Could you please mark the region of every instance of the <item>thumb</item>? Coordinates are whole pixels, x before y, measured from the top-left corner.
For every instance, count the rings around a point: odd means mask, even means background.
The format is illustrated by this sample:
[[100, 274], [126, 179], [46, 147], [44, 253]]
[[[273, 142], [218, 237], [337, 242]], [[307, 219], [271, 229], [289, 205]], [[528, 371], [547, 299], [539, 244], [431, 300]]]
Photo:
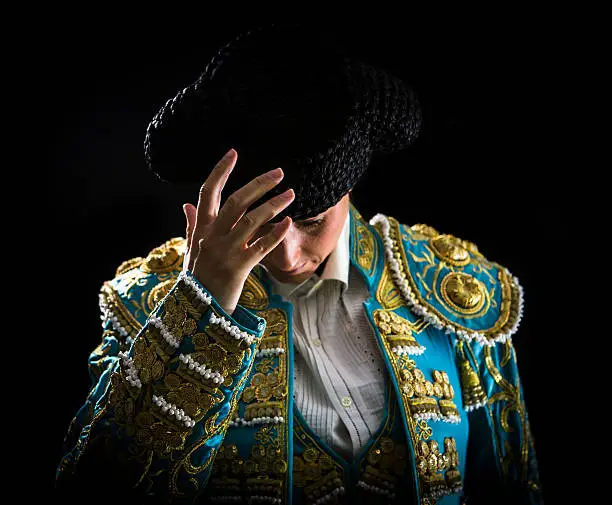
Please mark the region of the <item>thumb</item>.
[[191, 204], [187, 203], [183, 205], [183, 209], [186, 219], [186, 248], [184, 265], [191, 270], [192, 266], [191, 255], [193, 235], [195, 226], [196, 218], [196, 213], [197, 209]]

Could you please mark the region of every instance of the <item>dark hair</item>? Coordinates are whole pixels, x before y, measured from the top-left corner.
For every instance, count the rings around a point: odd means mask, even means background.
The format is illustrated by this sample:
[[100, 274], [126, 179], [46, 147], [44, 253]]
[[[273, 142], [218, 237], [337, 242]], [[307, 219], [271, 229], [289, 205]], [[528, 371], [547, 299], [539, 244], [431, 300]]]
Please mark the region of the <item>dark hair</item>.
[[201, 184], [224, 153], [232, 147], [238, 151], [238, 161], [223, 194], [227, 196], [257, 175], [280, 166], [286, 174], [283, 182], [262, 200], [291, 187], [296, 191], [296, 199], [278, 219], [290, 214], [294, 219], [304, 219], [317, 215], [335, 204], [350, 190], [367, 168], [374, 151], [390, 152], [410, 145], [417, 136], [421, 124], [420, 109], [413, 91], [397, 78], [347, 56], [324, 35], [318, 36], [299, 24], [288, 24], [254, 29], [239, 36], [220, 49], [197, 80], [166, 102], [148, 126], [145, 142], [145, 156], [149, 168], [163, 180], [173, 183]]

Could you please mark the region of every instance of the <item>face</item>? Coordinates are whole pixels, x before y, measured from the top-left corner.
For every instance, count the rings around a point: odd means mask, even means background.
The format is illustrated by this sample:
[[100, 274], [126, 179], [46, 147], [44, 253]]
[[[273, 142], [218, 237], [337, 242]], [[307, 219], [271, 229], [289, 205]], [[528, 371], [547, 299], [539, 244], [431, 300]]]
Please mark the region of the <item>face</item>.
[[347, 193], [337, 204], [318, 216], [306, 220], [293, 222], [282, 242], [268, 255], [261, 262], [279, 282], [298, 284], [310, 277], [335, 248], [346, 219], [349, 208], [349, 193]]

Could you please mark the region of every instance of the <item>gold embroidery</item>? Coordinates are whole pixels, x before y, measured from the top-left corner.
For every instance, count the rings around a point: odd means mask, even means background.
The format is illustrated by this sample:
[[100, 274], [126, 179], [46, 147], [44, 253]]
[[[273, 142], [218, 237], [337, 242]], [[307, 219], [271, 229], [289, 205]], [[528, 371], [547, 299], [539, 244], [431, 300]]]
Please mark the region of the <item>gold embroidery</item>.
[[[508, 402], [501, 410], [499, 417], [500, 423], [505, 432], [509, 433], [514, 431], [509, 422], [509, 416], [512, 411], [516, 412], [519, 418], [519, 422], [521, 431], [521, 445], [520, 450], [521, 456], [519, 468], [522, 481], [526, 481], [528, 472], [528, 450], [529, 432], [525, 409], [520, 394], [521, 388], [517, 378], [517, 385], [514, 386], [504, 378], [495, 365], [491, 353], [491, 348], [485, 345], [484, 350], [486, 367], [496, 383], [501, 389], [501, 391], [492, 395], [489, 399], [489, 405], [502, 400]], [[510, 344], [514, 362], [516, 362], [516, 357], [514, 348]]]
[[[438, 371], [434, 378], [435, 382], [439, 384], [436, 389], [433, 382], [428, 387], [423, 372], [417, 369], [416, 362], [405, 355], [397, 356], [391, 351], [389, 343], [382, 337], [383, 349], [392, 367], [394, 374], [398, 381], [401, 393], [400, 397], [406, 413], [406, 421], [410, 437], [417, 453], [417, 458], [421, 455], [418, 451], [418, 444], [425, 444], [428, 448], [435, 447], [429, 445], [425, 440], [429, 440], [429, 444], [436, 442], [432, 439], [433, 431], [425, 419], [418, 419], [419, 415], [418, 409], [427, 408], [436, 413], [434, 405], [436, 399], [432, 398], [433, 402], [426, 402], [423, 396], [419, 397], [418, 394], [427, 394], [428, 390], [435, 392], [440, 386], [444, 395], [444, 382], [447, 386], [446, 394], [452, 396], [453, 392], [444, 373]], [[417, 472], [419, 479], [419, 485], [422, 501], [429, 500], [435, 501], [435, 497], [442, 493], [447, 494], [455, 490], [449, 490], [443, 477], [438, 478], [430, 474], [427, 467]], [[414, 407], [412, 399], [420, 400]]]
[[100, 291], [105, 303], [113, 314], [117, 319], [119, 324], [127, 331], [129, 336], [134, 339], [142, 327], [142, 326], [125, 306], [119, 295], [117, 293], [111, 286], [110, 282], [105, 282]]
[[488, 294], [486, 288], [482, 283], [472, 276], [461, 272], [454, 272], [448, 274], [443, 278], [440, 289], [442, 295], [445, 302], [454, 310], [463, 314], [474, 314], [479, 312], [485, 303]]
[[460, 375], [462, 394], [464, 408], [470, 410], [486, 403], [487, 397], [482, 387], [479, 376], [472, 368], [465, 354], [463, 347], [463, 341], [459, 341], [457, 345], [457, 351], [459, 355], [459, 361]]
[[261, 428], [256, 432], [254, 437], [257, 443], [252, 446], [250, 455], [247, 459], [240, 458], [236, 444], [222, 445], [214, 465], [212, 482], [215, 492], [225, 496], [239, 496], [242, 492], [242, 482], [245, 486], [244, 491], [247, 496], [262, 495], [277, 498], [281, 497], [288, 466], [282, 458], [282, 443], [283, 437], [277, 438], [273, 432], [278, 428], [267, 425]]
[[374, 236], [366, 224], [361, 215], [351, 203], [351, 209], [354, 219], [354, 226], [353, 230], [354, 242], [354, 251], [352, 256], [356, 258], [360, 266], [371, 276], [376, 263], [377, 250]]
[[153, 287], [148, 293], [146, 301], [146, 305], [149, 310], [149, 313], [153, 311], [157, 306], [162, 299], [168, 294], [176, 282], [176, 278], [171, 278], [167, 280], [159, 283]]
[[255, 274], [252, 271], [247, 278], [242, 292], [238, 302], [242, 306], [248, 309], [255, 310], [260, 310], [264, 309], [268, 306], [269, 302], [268, 296], [262, 283], [260, 282]]
[[[438, 286], [438, 278], [445, 263], [439, 262], [430, 287], [425, 278], [425, 271], [414, 273], [410, 271], [406, 254], [410, 254], [415, 262], [431, 264], [434, 253], [427, 244], [422, 257], [416, 257], [412, 251], [406, 251], [404, 247], [399, 247], [393, 252], [407, 274], [406, 279], [417, 302], [426, 308], [432, 314], [444, 321], [450, 322], [454, 327], [472, 333], [474, 329], [459, 324], [457, 320], [451, 320], [427, 301], [431, 294], [436, 295], [437, 301], [452, 311], [465, 304], [473, 303], [474, 290], [462, 288], [463, 293], [457, 291], [459, 284], [457, 282], [454, 297], [458, 303], [447, 305], [447, 301], [438, 296], [437, 290], [432, 288]], [[483, 269], [488, 268], [496, 275], [501, 291], [501, 305], [499, 309], [499, 316], [492, 326], [479, 330], [485, 337], [493, 338], [500, 334], [510, 331], [516, 323], [520, 312], [519, 307], [520, 298], [518, 286], [504, 268], [485, 260], [474, 245], [465, 241], [458, 241], [459, 244], [470, 252], [475, 271], [481, 271], [486, 273], [490, 279], [494, 279], [493, 275]], [[479, 314], [466, 314], [465, 310], [457, 312], [464, 318], [482, 317], [489, 309], [491, 304], [490, 294], [484, 289], [481, 294], [486, 300]], [[390, 236], [395, 243], [399, 244], [401, 240], [401, 225], [393, 218], [389, 216]], [[417, 238], [418, 232], [404, 228], [408, 233], [413, 235], [411, 240]], [[423, 296], [420, 291], [420, 283], [429, 294]], [[452, 291], [450, 283], [447, 287], [447, 294]]]
[[383, 307], [388, 310], [393, 310], [403, 305], [403, 300], [392, 279], [389, 272], [389, 268], [386, 264], [383, 269], [382, 275], [377, 288], [376, 294], [376, 298]]
[[374, 320], [381, 334], [392, 347], [403, 346], [414, 347], [415, 351], [420, 348], [421, 352], [425, 349], [416, 340], [413, 335], [421, 332], [429, 325], [422, 318], [415, 325], [392, 311], [384, 310], [374, 310], [373, 315]]
[[301, 455], [294, 455], [293, 462], [293, 485], [304, 490], [306, 503], [312, 504], [324, 496], [328, 496], [325, 503], [339, 503], [339, 496], [331, 493], [335, 489], [339, 488], [343, 485], [344, 477], [344, 471], [341, 465], [332, 459], [305, 430], [297, 418], [295, 419], [294, 430], [294, 436], [299, 439], [305, 447]]
[[169, 240], [150, 251], [144, 261], [140, 266], [140, 270], [146, 273], [166, 273], [175, 270], [180, 270], [182, 267], [182, 263], [186, 246], [186, 239], [178, 237]]
[[450, 383], [447, 373], [443, 371], [433, 370], [434, 381], [432, 382], [426, 379], [422, 371], [416, 367], [415, 361], [405, 358], [399, 360], [400, 367], [398, 379], [401, 391], [410, 407], [410, 411], [415, 419], [430, 418], [436, 419], [447, 418], [460, 418], [457, 407], [453, 401], [454, 395], [454, 389]]
[[465, 249], [457, 238], [451, 235], [444, 234], [434, 237], [429, 240], [430, 247], [439, 259], [454, 266], [464, 266], [470, 263], [471, 258], [469, 252]]
[[438, 443], [434, 440], [430, 440], [429, 442], [421, 441], [417, 443], [417, 471], [419, 475], [426, 487], [429, 499], [436, 499], [447, 494], [452, 493], [459, 492], [462, 486], [462, 482], [459, 470], [458, 471], [459, 461], [455, 439], [447, 436], [444, 441], [445, 453], [440, 453]]
[[408, 228], [405, 224], [403, 227], [405, 231], [412, 235], [418, 240], [426, 240], [432, 237], [436, 237], [441, 234], [434, 228], [430, 226], [423, 224], [416, 224]]
[[139, 266], [145, 259], [141, 257], [135, 257], [122, 262], [116, 269], [115, 276], [118, 276], [130, 270]]

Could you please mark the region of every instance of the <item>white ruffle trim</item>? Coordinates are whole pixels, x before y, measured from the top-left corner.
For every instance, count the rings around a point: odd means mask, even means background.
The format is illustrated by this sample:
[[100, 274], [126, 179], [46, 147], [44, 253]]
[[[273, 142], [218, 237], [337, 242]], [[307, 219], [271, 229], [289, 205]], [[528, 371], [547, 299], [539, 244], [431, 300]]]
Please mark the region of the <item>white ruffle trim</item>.
[[460, 329], [442, 320], [435, 314], [431, 313], [423, 306], [418, 303], [407, 280], [405, 272], [400, 271], [398, 262], [393, 253], [394, 247], [402, 247], [401, 243], [397, 245], [390, 235], [390, 224], [387, 217], [382, 214], [376, 214], [370, 221], [370, 225], [380, 225], [386, 256], [389, 263], [393, 280], [405, 301], [412, 312], [423, 318], [438, 329], [444, 329], [446, 334], [455, 334], [461, 339], [467, 342], [474, 340], [488, 346], [494, 346], [496, 342], [503, 343], [511, 340], [511, 336], [517, 331], [523, 314], [523, 289], [520, 285], [517, 277], [512, 276], [506, 268], [505, 273], [512, 278], [519, 291], [519, 306], [517, 319], [510, 330], [506, 333], [502, 333], [493, 338], [487, 337], [481, 332], [471, 332]]

